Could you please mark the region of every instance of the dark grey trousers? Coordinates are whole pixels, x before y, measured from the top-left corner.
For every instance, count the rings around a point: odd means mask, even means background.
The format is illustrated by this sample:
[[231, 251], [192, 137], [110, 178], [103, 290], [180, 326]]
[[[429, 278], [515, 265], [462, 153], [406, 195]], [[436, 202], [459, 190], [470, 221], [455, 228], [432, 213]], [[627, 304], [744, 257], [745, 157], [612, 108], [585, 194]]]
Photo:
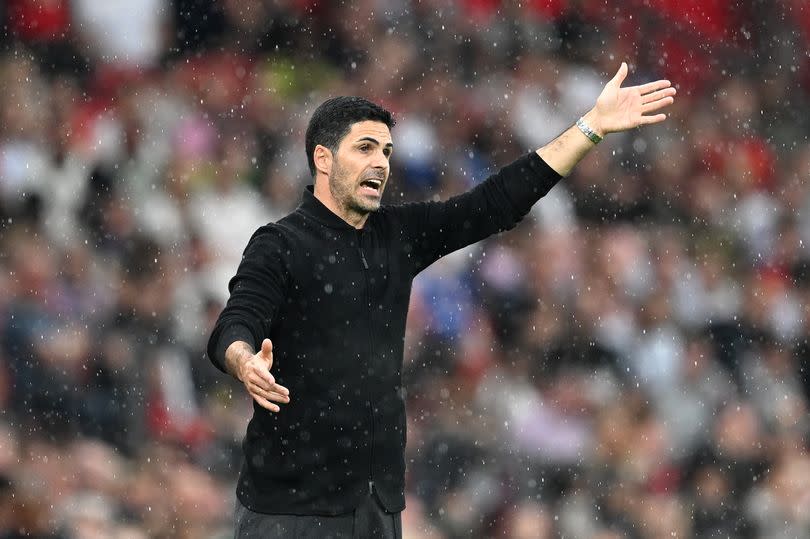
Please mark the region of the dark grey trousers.
[[246, 508], [237, 500], [235, 515], [235, 539], [392, 539], [402, 539], [401, 513], [387, 513], [378, 500], [376, 494], [369, 494], [353, 512], [336, 516], [306, 516], [256, 513]]

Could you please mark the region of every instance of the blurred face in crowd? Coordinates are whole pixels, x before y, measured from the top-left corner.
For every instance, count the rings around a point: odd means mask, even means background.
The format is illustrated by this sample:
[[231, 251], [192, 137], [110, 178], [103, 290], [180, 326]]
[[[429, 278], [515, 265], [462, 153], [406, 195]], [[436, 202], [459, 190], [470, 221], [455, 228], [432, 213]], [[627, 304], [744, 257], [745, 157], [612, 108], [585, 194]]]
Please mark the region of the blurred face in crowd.
[[[316, 191], [322, 202], [354, 226], [362, 225], [368, 213], [379, 209], [382, 197], [390, 172], [390, 159], [393, 149], [393, 144], [388, 126], [380, 122], [368, 120], [352, 124], [350, 131], [341, 141], [337, 150], [334, 154], [326, 148], [320, 145], [315, 148], [315, 160], [319, 171], [327, 174], [328, 194], [322, 189]], [[331, 200], [322, 200], [324, 195]]]

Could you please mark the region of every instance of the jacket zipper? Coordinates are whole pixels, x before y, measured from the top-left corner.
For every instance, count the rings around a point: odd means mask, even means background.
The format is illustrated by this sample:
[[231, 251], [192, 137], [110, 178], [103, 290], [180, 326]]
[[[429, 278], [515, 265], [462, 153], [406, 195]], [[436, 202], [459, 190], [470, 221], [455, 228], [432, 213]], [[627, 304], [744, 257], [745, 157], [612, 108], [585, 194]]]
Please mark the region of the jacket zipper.
[[[369, 321], [368, 319], [370, 351], [369, 362], [373, 360], [374, 354], [374, 343], [372, 325], [372, 316], [370, 286], [368, 274], [369, 266], [362, 247], [362, 230], [357, 230], [358, 249], [361, 261], [364, 269], [365, 291], [365, 297]], [[369, 488], [369, 493], [373, 494], [373, 474], [374, 452], [375, 424], [373, 406], [371, 395], [370, 384], [367, 394], [367, 403], [370, 420], [371, 435], [370, 442], [369, 474], [368, 478]]]

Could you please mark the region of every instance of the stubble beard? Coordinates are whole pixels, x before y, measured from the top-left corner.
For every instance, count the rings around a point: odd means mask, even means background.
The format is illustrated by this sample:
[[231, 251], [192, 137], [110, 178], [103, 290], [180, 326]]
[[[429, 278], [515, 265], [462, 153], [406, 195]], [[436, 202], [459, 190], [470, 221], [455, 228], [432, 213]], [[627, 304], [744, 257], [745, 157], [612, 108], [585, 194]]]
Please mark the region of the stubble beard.
[[344, 168], [340, 165], [339, 161], [335, 158], [332, 176], [329, 180], [329, 188], [333, 198], [345, 211], [363, 216], [379, 209], [380, 205], [379, 200], [367, 200], [361, 197], [356, 194], [356, 186]]

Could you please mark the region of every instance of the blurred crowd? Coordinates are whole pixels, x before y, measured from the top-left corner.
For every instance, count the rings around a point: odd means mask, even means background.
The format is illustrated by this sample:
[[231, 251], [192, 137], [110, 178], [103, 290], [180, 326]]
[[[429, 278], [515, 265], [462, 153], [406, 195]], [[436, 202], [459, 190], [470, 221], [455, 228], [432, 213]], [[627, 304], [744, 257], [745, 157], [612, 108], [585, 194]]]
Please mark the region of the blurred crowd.
[[549, 141], [586, 111], [623, 59], [632, 67], [628, 84], [668, 77], [680, 91], [666, 123], [609, 137], [540, 203], [517, 229], [448, 256], [415, 281], [406, 338], [405, 373], [408, 413], [406, 538], [755, 538], [810, 537], [810, 274], [810, 7], [802, 0], [634, 0], [618, 3], [589, 0], [440, 0], [331, 2], [307, 0], [5, 0], [0, 7], [0, 538], [77, 539], [211, 539], [232, 536], [235, 479], [251, 403], [240, 384], [215, 370], [203, 355], [208, 333], [227, 296], [227, 283], [253, 230], [294, 208], [308, 182], [302, 132], [313, 109], [329, 95], [363, 95], [393, 110], [398, 121], [387, 202], [444, 198], [471, 187], [514, 158]]

